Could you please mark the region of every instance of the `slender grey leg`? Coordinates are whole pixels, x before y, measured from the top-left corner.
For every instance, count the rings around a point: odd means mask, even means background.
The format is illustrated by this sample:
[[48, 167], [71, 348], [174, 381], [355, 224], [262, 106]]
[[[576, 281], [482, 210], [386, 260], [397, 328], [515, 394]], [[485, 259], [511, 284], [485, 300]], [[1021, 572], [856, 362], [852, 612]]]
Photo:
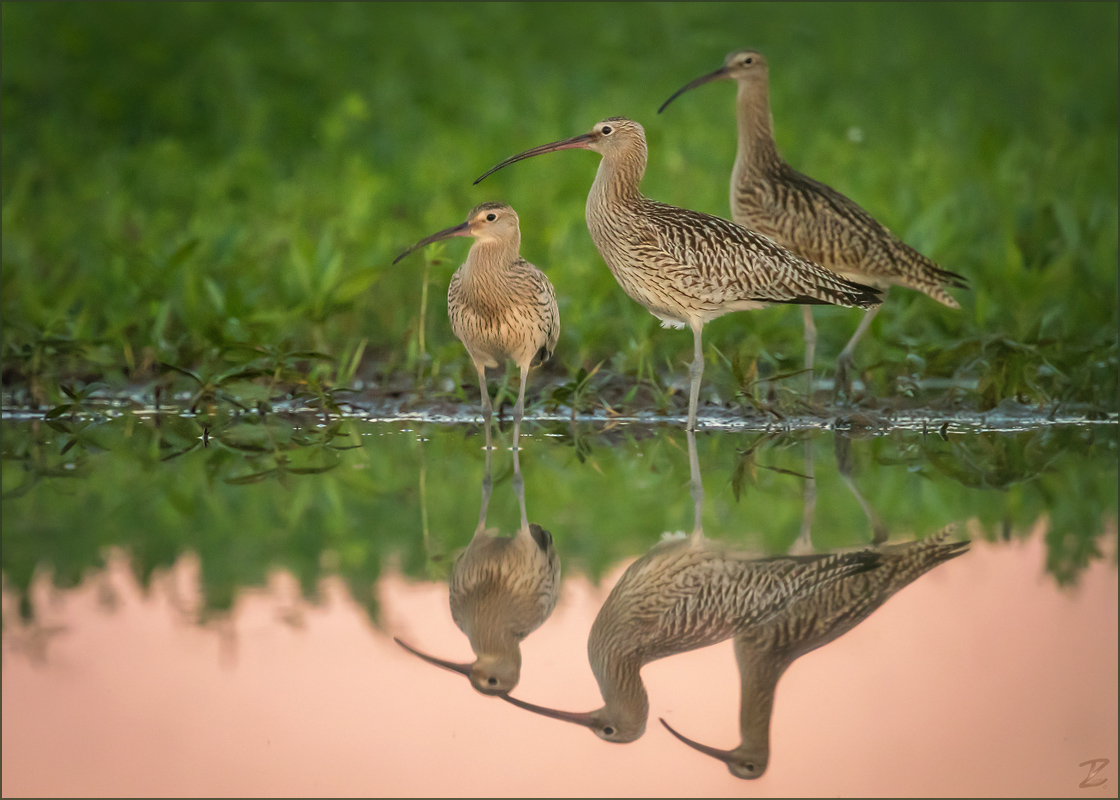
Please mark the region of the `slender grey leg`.
[[476, 364], [476, 369], [478, 373], [482, 402], [482, 411], [485, 427], [485, 446], [488, 454], [491, 447], [491, 428], [492, 408], [485, 377], [485, 369], [483, 366]]
[[485, 529], [486, 520], [488, 505], [491, 495], [492, 489], [491, 464], [491, 451], [489, 447], [485, 450], [485, 472], [482, 484], [481, 495], [481, 504], [478, 525], [475, 532], [476, 536], [480, 535]]
[[689, 374], [691, 382], [690, 391], [689, 412], [687, 430], [694, 432], [697, 428], [697, 414], [699, 390], [704, 369], [704, 364], [701, 333], [703, 324], [698, 322], [691, 325], [694, 335], [694, 358], [690, 366]]
[[853, 362], [853, 354], [858, 342], [870, 326], [872, 321], [882, 306], [882, 304], [866, 312], [855, 332], [838, 357], [837, 362], [837, 369], [834, 389], [837, 394], [851, 395], [851, 385], [850, 372]]
[[515, 445], [513, 452], [513, 458], [514, 472], [513, 483], [519, 502], [521, 518], [521, 531], [527, 534], [529, 529], [529, 524], [527, 518], [526, 506], [523, 477], [521, 471], [519, 459], [519, 451]]
[[885, 543], [888, 538], [888, 532], [884, 523], [880, 520], [875, 511], [862, 495], [856, 486], [853, 477], [851, 450], [851, 442], [847, 437], [843, 437], [836, 433], [835, 444], [838, 471], [845, 484], [858, 501], [872, 529], [872, 544], [879, 545]]
[[520, 427], [524, 411], [524, 401], [526, 388], [528, 369], [527, 364], [520, 368], [520, 385], [518, 397], [514, 412], [513, 450], [517, 453], [520, 430]]
[[804, 473], [807, 477], [804, 490], [803, 516], [800, 534], [793, 548], [793, 554], [799, 555], [812, 553], [811, 532], [817, 497], [817, 492], [815, 480], [815, 464], [813, 446], [813, 441], [806, 441]]
[[697, 542], [703, 539], [702, 520], [702, 514], [704, 498], [704, 491], [701, 477], [694, 431], [689, 428], [686, 433], [688, 443], [690, 472], [690, 491], [694, 504], [694, 528], [692, 534], [692, 541]]
[[815, 351], [817, 340], [817, 332], [812, 313], [812, 307], [805, 304], [802, 308], [804, 324], [805, 356], [805, 368], [807, 372], [807, 391], [808, 397], [811, 401], [813, 394], [813, 372], [815, 361]]

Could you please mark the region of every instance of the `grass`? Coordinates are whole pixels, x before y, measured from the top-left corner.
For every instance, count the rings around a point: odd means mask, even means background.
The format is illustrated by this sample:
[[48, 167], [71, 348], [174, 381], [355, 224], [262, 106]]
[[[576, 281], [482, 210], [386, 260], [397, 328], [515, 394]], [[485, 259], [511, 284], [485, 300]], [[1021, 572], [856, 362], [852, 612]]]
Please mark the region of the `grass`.
[[[643, 191], [655, 199], [723, 215], [734, 148], [733, 89], [721, 83], [686, 95], [658, 117], [656, 107], [684, 82], [719, 65], [726, 51], [752, 45], [768, 54], [778, 148], [794, 167], [847, 193], [912, 245], [972, 282], [959, 312], [897, 288], [856, 355], [869, 387], [888, 396], [927, 376], [978, 380], [975, 402], [986, 409], [1009, 397], [1037, 403], [1078, 402], [1117, 407], [1117, 7], [1112, 4], [211, 4], [2, 4], [2, 343], [5, 387], [32, 403], [66, 403], [62, 385], [201, 388], [165, 363], [204, 379], [258, 369], [237, 401], [251, 404], [260, 386], [318, 392], [362, 381], [441, 389], [474, 402], [473, 370], [442, 309], [443, 290], [468, 245], [455, 241], [391, 266], [392, 258], [417, 239], [459, 221], [483, 199], [508, 200], [523, 220], [523, 255], [549, 272], [560, 298], [562, 337], [548, 375], [582, 403], [593, 399], [597, 380], [642, 387], [626, 401], [668, 406], [682, 399], [671, 387], [692, 355], [688, 333], [667, 331], [619, 289], [587, 236], [582, 207], [597, 163], [593, 154], [567, 152], [519, 164], [472, 188], [471, 180], [512, 152], [585, 131], [598, 119], [621, 113], [645, 124], [652, 154]], [[802, 353], [799, 308], [728, 315], [706, 326], [705, 396], [755, 403], [750, 381], [798, 369]], [[859, 320], [855, 311], [828, 308], [817, 311], [819, 366], [827, 368]], [[535, 402], [550, 402], [550, 390], [534, 387]], [[261, 358], [283, 364], [268, 374]]]
[[[3, 582], [30, 618], [29, 588], [36, 573], [45, 572], [59, 588], [74, 587], [103, 565], [112, 547], [127, 554], [142, 587], [186, 552], [199, 556], [204, 609], [211, 615], [227, 612], [242, 588], [262, 585], [276, 568], [297, 576], [306, 598], [317, 599], [323, 577], [337, 573], [376, 622], [376, 580], [388, 568], [420, 580], [446, 576], [452, 559], [468, 543], [476, 523], [483, 468], [478, 432], [461, 427], [294, 418], [242, 414], [97, 417], [80, 412], [39, 421], [3, 423]], [[937, 436], [903, 431], [862, 439], [827, 430], [795, 434], [700, 434], [696, 440], [705, 489], [705, 535], [773, 554], [787, 553], [802, 524], [806, 444], [814, 456], [817, 495], [813, 543], [818, 549], [864, 547], [872, 538], [871, 523], [842, 479], [848, 474], [894, 542], [923, 537], [950, 523], [968, 521], [961, 533], [991, 541], [1026, 538], [1047, 517], [1047, 570], [1058, 585], [1073, 585], [1088, 564], [1115, 556], [1117, 433], [1115, 425], [1035, 429], [1016, 433]], [[621, 561], [648, 551], [665, 531], [692, 530], [686, 437], [678, 429], [637, 427], [596, 433], [557, 423], [521, 454], [529, 518], [553, 532], [566, 576], [584, 573], [596, 581]], [[493, 462], [494, 489], [486, 523], [509, 535], [519, 517], [508, 450], [498, 449]], [[508, 443], [508, 425], [497, 441]]]

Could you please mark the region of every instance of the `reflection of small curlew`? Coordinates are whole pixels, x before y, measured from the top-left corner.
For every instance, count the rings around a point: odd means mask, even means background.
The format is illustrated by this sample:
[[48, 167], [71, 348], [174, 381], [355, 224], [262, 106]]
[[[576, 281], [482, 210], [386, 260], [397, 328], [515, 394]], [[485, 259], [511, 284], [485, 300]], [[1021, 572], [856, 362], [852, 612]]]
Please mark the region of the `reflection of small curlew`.
[[[737, 223], [761, 233], [804, 258], [812, 260], [852, 280], [885, 289], [894, 284], [915, 289], [954, 309], [960, 306], [943, 286], [968, 287], [963, 276], [944, 270], [890, 233], [861, 207], [832, 188], [793, 170], [778, 154], [773, 135], [773, 123], [769, 100], [768, 64], [764, 56], [756, 51], [744, 50], [729, 54], [720, 68], [683, 86], [660, 107], [659, 113], [678, 96], [695, 87], [717, 80], [735, 80], [738, 85], [737, 103], [738, 149], [732, 173], [730, 194], [731, 218]], [[875, 306], [865, 316], [837, 360], [836, 389], [850, 394], [849, 372], [855, 347], [879, 309]], [[810, 308], [804, 307], [806, 363], [811, 385], [816, 333]]]
[[638, 189], [647, 164], [647, 148], [643, 126], [627, 118], [615, 117], [597, 123], [588, 133], [534, 148], [507, 159], [483, 174], [475, 183], [497, 170], [525, 158], [562, 149], [581, 148], [595, 151], [603, 156], [586, 203], [586, 219], [592, 239], [622, 289], [668, 326], [692, 328], [695, 354], [690, 369], [689, 430], [695, 430], [699, 390], [704, 364], [700, 333], [704, 324], [728, 312], [766, 307], [769, 303], [832, 304], [870, 308], [881, 301], [877, 290], [851, 282], [792, 253], [766, 237], [718, 217], [657, 203], [643, 197]]
[[560, 561], [550, 533], [537, 524], [528, 522], [518, 454], [514, 449], [514, 484], [521, 510], [521, 526], [513, 537], [498, 537], [496, 529], [486, 529], [486, 515], [492, 487], [488, 449], [478, 525], [468, 546], [454, 562], [450, 580], [450, 606], [454, 622], [468, 637], [477, 659], [471, 664], [450, 662], [424, 654], [397, 638], [396, 643], [429, 663], [467, 676], [476, 690], [487, 695], [506, 694], [519, 683], [521, 663], [520, 642], [548, 619], [557, 604], [560, 586]]
[[881, 561], [876, 569], [840, 578], [818, 592], [804, 595], [791, 602], [785, 612], [769, 622], [749, 627], [735, 637], [735, 651], [741, 679], [740, 745], [730, 750], [721, 750], [694, 742], [676, 731], [662, 718], [661, 723], [679, 739], [699, 751], [724, 761], [735, 776], [747, 779], [760, 778], [766, 770], [770, 753], [769, 730], [776, 687], [782, 674], [800, 656], [833, 641], [859, 624], [897, 592], [933, 568], [965, 552], [970, 542], [944, 543], [953, 530], [951, 526], [922, 541], [883, 547], [879, 550]]
[[464, 223], [438, 232], [418, 242], [395, 259], [394, 264], [413, 251], [436, 241], [456, 236], [472, 236], [475, 240], [464, 263], [454, 274], [448, 291], [448, 311], [452, 330], [466, 348], [479, 376], [487, 449], [491, 447], [490, 426], [492, 410], [485, 377], [485, 367], [497, 368], [511, 358], [520, 369], [520, 390], [514, 413], [513, 449], [517, 449], [529, 366], [551, 358], [558, 340], [560, 322], [555, 290], [545, 274], [519, 255], [520, 236], [518, 215], [507, 204], [488, 202], [474, 208]]

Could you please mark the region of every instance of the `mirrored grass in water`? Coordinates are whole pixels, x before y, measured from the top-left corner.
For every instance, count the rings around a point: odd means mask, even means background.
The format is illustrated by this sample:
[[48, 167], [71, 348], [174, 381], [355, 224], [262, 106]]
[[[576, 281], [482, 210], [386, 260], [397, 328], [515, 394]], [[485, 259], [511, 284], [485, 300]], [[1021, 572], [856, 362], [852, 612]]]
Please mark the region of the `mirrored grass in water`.
[[[3, 421], [3, 576], [25, 620], [33, 615], [27, 592], [36, 574], [46, 573], [57, 587], [75, 587], [115, 548], [126, 555], [141, 587], [188, 552], [199, 559], [202, 619], [226, 613], [244, 588], [263, 585], [271, 571], [282, 567], [295, 577], [305, 598], [315, 601], [323, 577], [339, 576], [375, 623], [380, 617], [375, 582], [388, 569], [412, 578], [446, 578], [451, 562], [471, 538], [478, 516], [483, 459], [479, 426], [405, 420], [373, 422], [319, 415], [208, 417], [191, 414], [124, 414], [114, 417], [81, 415], [43, 420]], [[850, 424], [836, 428], [701, 431], [696, 439], [706, 494], [703, 522], [707, 535], [770, 554], [920, 538], [948, 524], [961, 523], [973, 538], [1017, 540], [1044, 520], [1049, 577], [1061, 585], [1074, 584], [1089, 562], [1115, 555], [1117, 432], [1115, 424], [1044, 425], [1002, 433], [947, 426], [929, 430]], [[644, 553], [667, 532], [691, 530], [693, 512], [684, 432], [678, 428], [623, 422], [588, 423], [557, 420], [528, 424], [521, 454], [529, 519], [552, 531], [567, 576], [585, 574], [595, 583], [619, 561]], [[512, 534], [518, 518], [507, 429], [497, 434], [489, 524]]]

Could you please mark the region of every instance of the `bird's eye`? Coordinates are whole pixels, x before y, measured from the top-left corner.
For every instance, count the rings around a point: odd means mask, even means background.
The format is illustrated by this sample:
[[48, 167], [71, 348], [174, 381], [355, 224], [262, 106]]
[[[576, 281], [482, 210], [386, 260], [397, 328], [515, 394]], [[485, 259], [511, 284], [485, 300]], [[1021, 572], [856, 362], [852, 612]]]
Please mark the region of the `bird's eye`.
[[[492, 213], [491, 213], [487, 215], [486, 220], [492, 222], [496, 220], [496, 214]], [[492, 682], [495, 682], [494, 679], [491, 679]]]
[[747, 57], [744, 61], [744, 64], [751, 64], [753, 60], [751, 57]]
[[746, 764], [745, 767], [748, 772], [752, 772], [756, 769], [755, 768], [753, 764]]
[[613, 727], [608, 726], [603, 729], [603, 733], [608, 736], [614, 735], [615, 731]]
[[490, 677], [488, 680], [488, 684], [492, 686], [496, 686], [498, 682], [498, 680], [494, 677]]
[[611, 134], [613, 129], [609, 126], [604, 126], [601, 130], [602, 134], [607, 135]]

